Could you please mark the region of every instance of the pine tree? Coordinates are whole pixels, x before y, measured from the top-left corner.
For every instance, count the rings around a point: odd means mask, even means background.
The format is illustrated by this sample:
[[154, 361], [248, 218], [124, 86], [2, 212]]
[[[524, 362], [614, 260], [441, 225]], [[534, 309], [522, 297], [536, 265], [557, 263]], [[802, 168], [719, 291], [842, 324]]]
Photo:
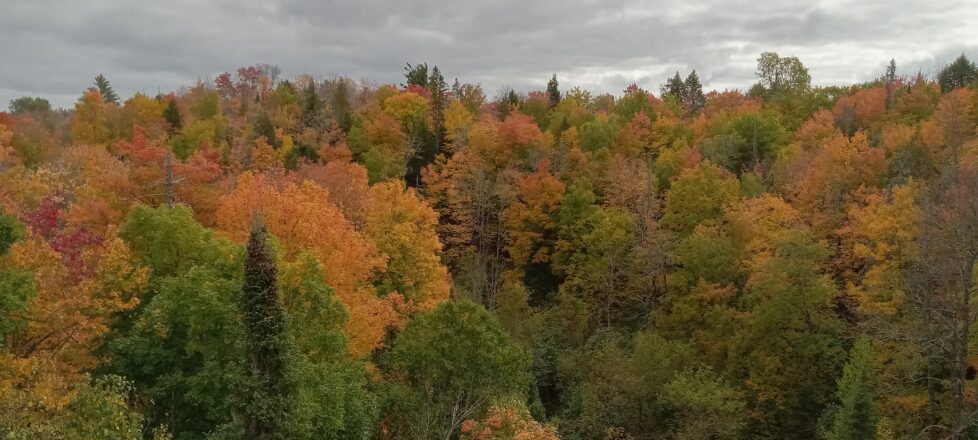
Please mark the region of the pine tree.
[[406, 84], [400, 84], [404, 87], [411, 85], [415, 85], [428, 88], [429, 84], [428, 65], [425, 63], [413, 66], [408, 62], [404, 68], [406, 81]]
[[958, 88], [970, 86], [978, 81], [978, 67], [963, 54], [952, 63], [944, 67], [938, 75], [938, 80], [941, 86], [942, 92], [946, 93]]
[[674, 96], [678, 102], [683, 103], [686, 96], [686, 87], [684, 82], [680, 75], [679, 71], [677, 70], [672, 78], [668, 79], [664, 87], [663, 85], [661, 92], [663, 96]]
[[447, 84], [438, 67], [433, 65], [432, 71], [428, 83], [431, 99], [431, 113], [434, 125], [433, 130], [436, 146], [436, 151], [440, 151], [444, 143], [444, 113], [448, 104], [448, 89]]
[[105, 103], [111, 103], [118, 104], [119, 98], [117, 94], [114, 91], [110, 83], [103, 74], [100, 73], [95, 77], [94, 82], [95, 86], [102, 96]]
[[887, 110], [892, 106], [892, 97], [896, 84], [896, 68], [895, 59], [891, 59], [886, 70], [883, 80], [886, 92], [886, 99], [885, 103]]
[[548, 82], [546, 91], [549, 101], [550, 108], [554, 107], [560, 102], [561, 98], [561, 94], [558, 87], [558, 83], [557, 78], [555, 73], [552, 77]]
[[275, 257], [267, 242], [267, 232], [260, 220], [256, 220], [248, 241], [244, 265], [244, 282], [241, 300], [241, 306], [247, 341], [247, 365], [253, 392], [247, 394], [245, 405], [245, 427], [247, 438], [254, 439], [282, 438], [287, 414], [285, 407], [287, 392], [285, 361], [285, 322], [284, 313], [278, 298], [277, 273]]
[[875, 437], [878, 420], [875, 401], [875, 389], [878, 379], [878, 375], [874, 357], [874, 351], [868, 339], [863, 338], [858, 340], [850, 352], [850, 359], [844, 367], [842, 376], [839, 380], [837, 394], [839, 401], [838, 406], [829, 410], [827, 431], [822, 436], [827, 440], [848, 440], [871, 439]]
[[702, 87], [695, 69], [687, 76], [684, 85], [685, 98], [684, 103], [688, 111], [692, 114], [698, 114], [705, 105], [706, 101], [705, 95], [703, 94]]
[[311, 127], [317, 126], [322, 114], [323, 107], [323, 103], [316, 90], [316, 86], [315, 81], [310, 81], [305, 92], [305, 102], [302, 119], [305, 125]]

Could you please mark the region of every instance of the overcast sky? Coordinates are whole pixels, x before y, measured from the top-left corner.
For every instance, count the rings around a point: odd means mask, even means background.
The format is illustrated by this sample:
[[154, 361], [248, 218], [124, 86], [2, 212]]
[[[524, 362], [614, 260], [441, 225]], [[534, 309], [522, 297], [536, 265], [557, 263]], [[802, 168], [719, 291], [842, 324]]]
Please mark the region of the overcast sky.
[[631, 81], [654, 91], [673, 71], [696, 69], [706, 89], [749, 88], [758, 54], [765, 51], [798, 56], [809, 69], [816, 84], [850, 83], [879, 76], [890, 59], [896, 58], [899, 74], [931, 73], [963, 52], [978, 59], [978, 8], [973, 1], [918, 0], [864, 1], [778, 1], [740, 0], [711, 2], [607, 0], [470, 0], [332, 1], [310, 0], [142, 0], [4, 0], [0, 21], [0, 109], [11, 99], [25, 95], [44, 96], [56, 106], [70, 106], [98, 73], [104, 73], [121, 96], [175, 90], [241, 66], [262, 63], [278, 64], [288, 77], [305, 72], [322, 77], [345, 75], [380, 82], [400, 82], [405, 62], [437, 64], [448, 79], [482, 83], [489, 97], [504, 85], [523, 91], [543, 89], [550, 74], [557, 73], [562, 89], [577, 85], [594, 91], [620, 93]]

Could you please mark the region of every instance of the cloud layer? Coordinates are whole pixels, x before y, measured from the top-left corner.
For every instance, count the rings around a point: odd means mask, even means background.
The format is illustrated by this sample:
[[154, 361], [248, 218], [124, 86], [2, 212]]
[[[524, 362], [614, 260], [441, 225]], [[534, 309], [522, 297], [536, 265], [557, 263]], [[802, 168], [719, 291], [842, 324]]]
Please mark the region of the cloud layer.
[[25, 95], [46, 96], [55, 106], [70, 106], [96, 75], [104, 72], [121, 96], [174, 90], [237, 68], [262, 62], [280, 65], [286, 75], [308, 73], [320, 76], [344, 75], [381, 82], [400, 82], [404, 62], [437, 64], [448, 78], [482, 83], [491, 97], [501, 85], [523, 90], [542, 89], [550, 75], [556, 72], [563, 87], [580, 86], [599, 92], [618, 93], [631, 82], [655, 90], [674, 71], [696, 69], [706, 88], [749, 88], [756, 58], [763, 50], [798, 56], [808, 66], [816, 84], [848, 83], [880, 76], [891, 57], [897, 60], [899, 74], [930, 73], [962, 52], [978, 58], [978, 9], [967, 1], [923, 0], [896, 0], [889, 2], [835, 1], [715, 1], [711, 2], [614, 0], [470, 0], [459, 2], [427, 0], [378, 1], [258, 0], [77, 1], [12, 0], [0, 15], [0, 56], [0, 109], [11, 99]]

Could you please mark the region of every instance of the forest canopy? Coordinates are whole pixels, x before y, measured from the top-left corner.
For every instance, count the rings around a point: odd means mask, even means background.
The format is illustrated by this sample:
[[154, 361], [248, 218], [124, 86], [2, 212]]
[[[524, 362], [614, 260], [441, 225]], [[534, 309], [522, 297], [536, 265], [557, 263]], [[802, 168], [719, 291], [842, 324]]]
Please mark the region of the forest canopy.
[[305, 74], [288, 79], [273, 65], [246, 66], [165, 94], [121, 96], [101, 73], [70, 109], [55, 109], [44, 97], [18, 97], [0, 115], [0, 439], [520, 439], [524, 440], [947, 439], [978, 438], [978, 227], [978, 67], [963, 54], [931, 76], [899, 74], [895, 60], [865, 83], [818, 86], [800, 58], [767, 52], [757, 57], [756, 84], [747, 90], [704, 90], [695, 69], [666, 77], [654, 92], [634, 83], [615, 95], [565, 87], [556, 74], [540, 77], [540, 90], [491, 93], [426, 63], [405, 65], [400, 85]]

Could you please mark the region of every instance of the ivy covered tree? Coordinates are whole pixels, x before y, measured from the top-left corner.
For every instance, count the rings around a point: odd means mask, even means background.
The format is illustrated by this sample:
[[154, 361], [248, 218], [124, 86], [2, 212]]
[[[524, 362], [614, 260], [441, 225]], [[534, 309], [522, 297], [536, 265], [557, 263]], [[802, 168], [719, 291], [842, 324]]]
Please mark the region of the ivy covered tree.
[[247, 245], [244, 263], [244, 274], [241, 301], [242, 314], [245, 331], [249, 385], [253, 390], [244, 403], [245, 431], [248, 438], [261, 439], [282, 438], [287, 417], [286, 406], [289, 393], [289, 385], [286, 380], [286, 370], [285, 359], [287, 350], [284, 313], [278, 299], [277, 272], [274, 255], [267, 241], [267, 231], [257, 216]]

